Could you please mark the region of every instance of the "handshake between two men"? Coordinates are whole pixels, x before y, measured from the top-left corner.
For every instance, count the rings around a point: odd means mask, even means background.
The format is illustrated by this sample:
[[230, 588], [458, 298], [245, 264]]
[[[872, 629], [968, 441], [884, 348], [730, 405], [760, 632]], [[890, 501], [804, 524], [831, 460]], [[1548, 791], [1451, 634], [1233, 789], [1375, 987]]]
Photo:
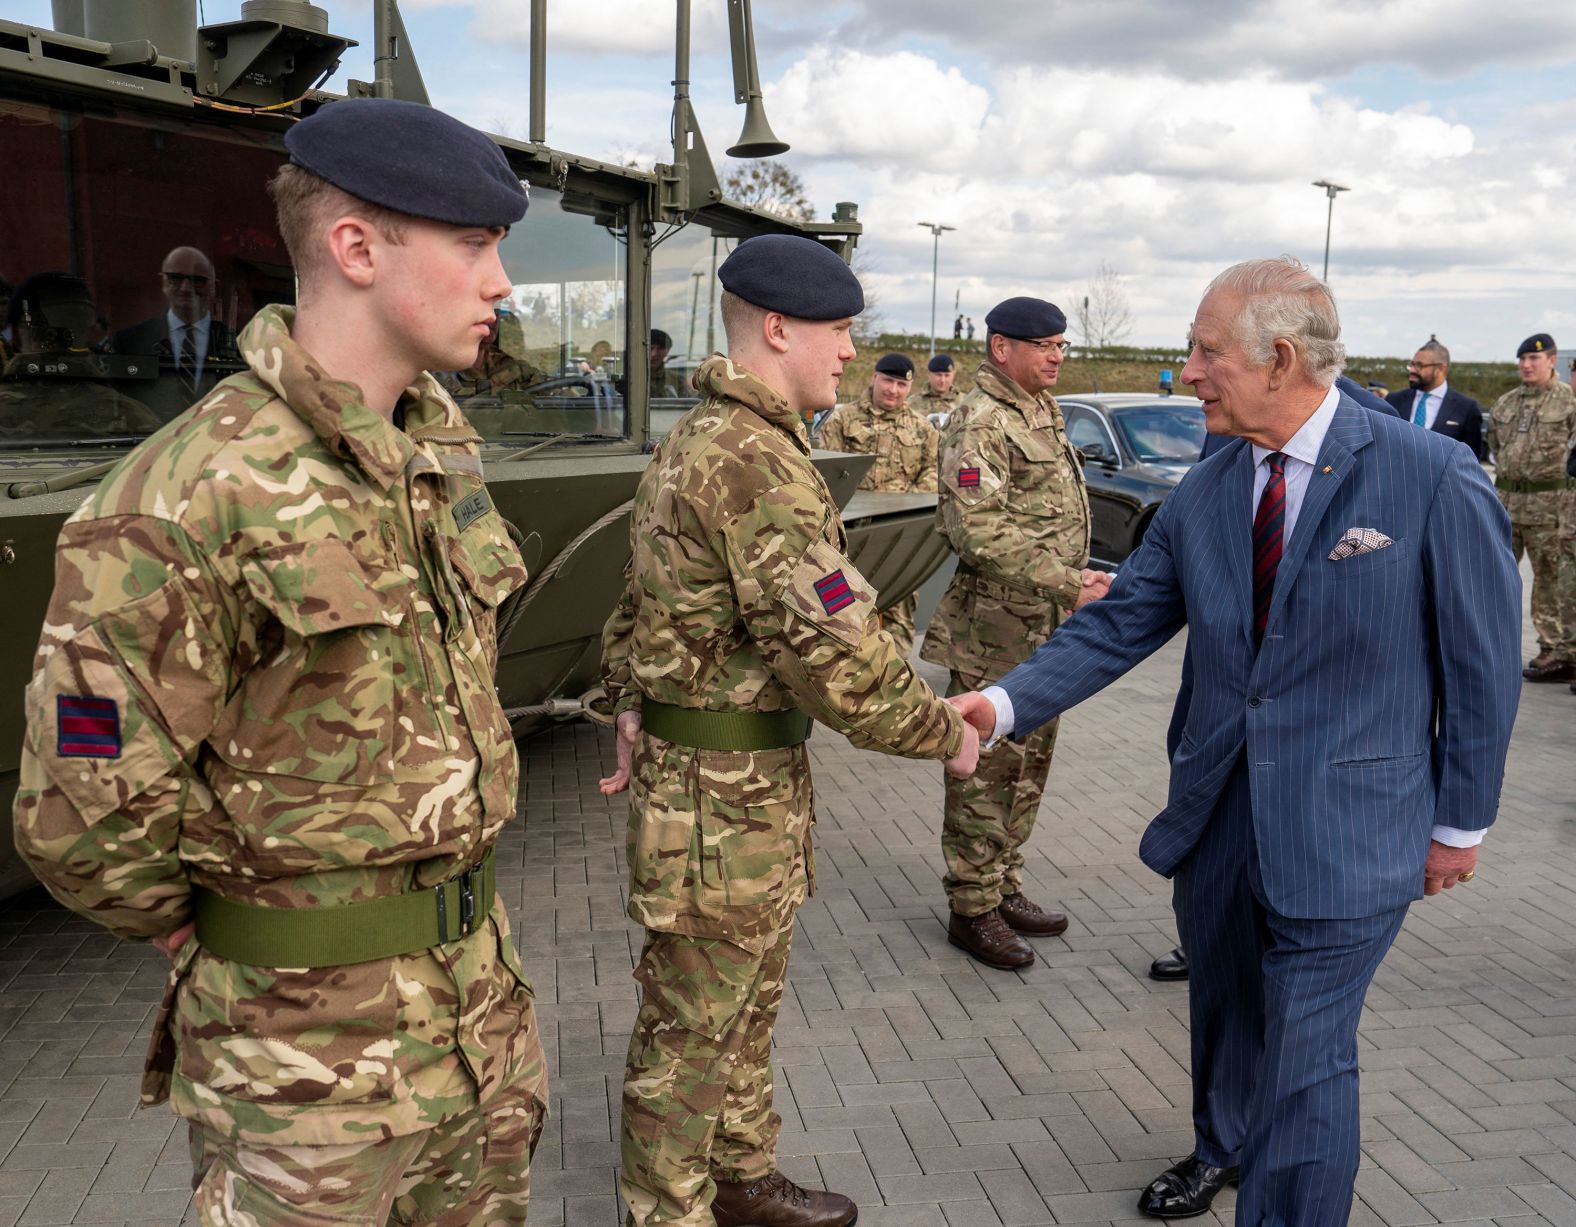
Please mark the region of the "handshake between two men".
[[[946, 701], [960, 711], [968, 727], [964, 749], [960, 755], [944, 764], [947, 774], [960, 778], [968, 778], [977, 767], [979, 750], [991, 741], [996, 731], [997, 714], [995, 705], [980, 691], [971, 691], [949, 697]], [[1082, 588], [1074, 607], [1074, 612], [1106, 595], [1114, 578], [1114, 573], [1084, 568], [1081, 573]]]

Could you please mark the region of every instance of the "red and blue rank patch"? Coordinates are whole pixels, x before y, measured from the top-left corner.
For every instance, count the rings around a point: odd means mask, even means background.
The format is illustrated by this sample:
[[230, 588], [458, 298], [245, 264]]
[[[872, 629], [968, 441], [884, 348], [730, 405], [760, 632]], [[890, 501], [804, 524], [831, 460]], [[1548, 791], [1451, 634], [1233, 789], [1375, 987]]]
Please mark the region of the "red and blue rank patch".
[[961, 488], [979, 487], [981, 479], [980, 469], [976, 467], [966, 467], [959, 470], [956, 484]]
[[89, 696], [57, 695], [57, 754], [62, 757], [116, 758], [120, 756], [122, 744], [118, 705], [115, 700]]
[[855, 598], [841, 568], [816, 581], [813, 586], [826, 612], [830, 614], [836, 613], [854, 602]]

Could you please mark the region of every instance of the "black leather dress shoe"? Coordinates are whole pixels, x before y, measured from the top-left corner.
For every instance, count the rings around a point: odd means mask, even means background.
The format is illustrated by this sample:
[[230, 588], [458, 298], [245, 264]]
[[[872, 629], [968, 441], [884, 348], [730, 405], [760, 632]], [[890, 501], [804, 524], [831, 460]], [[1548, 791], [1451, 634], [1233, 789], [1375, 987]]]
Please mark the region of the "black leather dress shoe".
[[1223, 1168], [1206, 1165], [1193, 1154], [1166, 1170], [1145, 1188], [1138, 1200], [1138, 1210], [1147, 1216], [1165, 1219], [1194, 1217], [1208, 1212], [1214, 1198], [1226, 1185], [1236, 1183], [1241, 1169], [1235, 1166]]
[[1189, 979], [1189, 965], [1187, 957], [1182, 948], [1175, 948], [1167, 955], [1157, 958], [1152, 962], [1149, 972], [1149, 978], [1159, 981], [1179, 981]]

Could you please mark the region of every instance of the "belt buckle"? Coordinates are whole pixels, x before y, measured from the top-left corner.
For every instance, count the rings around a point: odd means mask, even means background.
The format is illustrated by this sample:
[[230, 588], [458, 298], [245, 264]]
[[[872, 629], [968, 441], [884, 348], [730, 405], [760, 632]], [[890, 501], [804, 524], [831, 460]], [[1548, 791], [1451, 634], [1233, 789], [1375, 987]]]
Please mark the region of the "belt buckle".
[[475, 881], [480, 868], [474, 867], [458, 876], [461, 914], [460, 921], [462, 934], [468, 935], [476, 931], [476, 910]]

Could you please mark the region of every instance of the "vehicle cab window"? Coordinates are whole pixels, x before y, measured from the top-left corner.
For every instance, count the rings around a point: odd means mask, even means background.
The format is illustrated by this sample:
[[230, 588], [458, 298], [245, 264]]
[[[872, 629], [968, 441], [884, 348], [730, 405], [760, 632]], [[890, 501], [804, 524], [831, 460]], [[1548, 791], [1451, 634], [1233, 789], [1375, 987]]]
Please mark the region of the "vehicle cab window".
[[1091, 446], [1104, 448], [1110, 459], [1120, 464], [1120, 455], [1114, 437], [1098, 412], [1086, 406], [1073, 403], [1062, 406], [1066, 420], [1068, 440], [1074, 447], [1081, 450]]
[[499, 251], [506, 272], [530, 277], [517, 283], [498, 309], [492, 329], [471, 369], [437, 373], [485, 441], [518, 450], [549, 439], [567, 443], [618, 442], [631, 435], [627, 403], [627, 209], [581, 194], [532, 185], [528, 217], [505, 238]]

